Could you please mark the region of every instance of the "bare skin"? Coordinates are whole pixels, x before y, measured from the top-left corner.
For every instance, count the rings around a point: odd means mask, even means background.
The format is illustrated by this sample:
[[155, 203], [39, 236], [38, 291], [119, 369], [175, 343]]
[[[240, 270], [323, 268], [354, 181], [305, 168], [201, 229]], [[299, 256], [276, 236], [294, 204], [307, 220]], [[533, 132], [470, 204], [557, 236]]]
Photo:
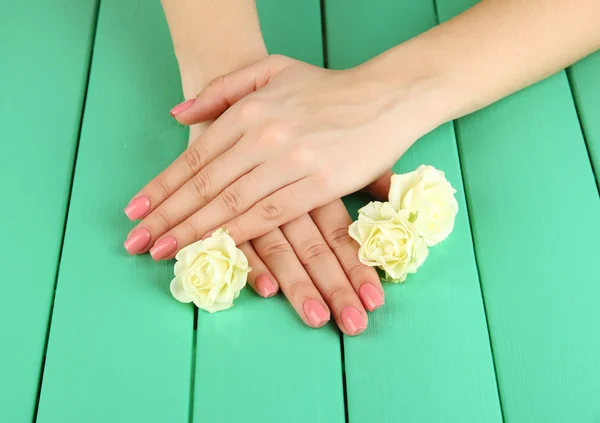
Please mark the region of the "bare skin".
[[[248, 258], [252, 270], [248, 282], [260, 296], [269, 297], [281, 290], [306, 324], [312, 327], [321, 327], [333, 316], [340, 329], [350, 336], [360, 333], [367, 327], [368, 319], [366, 310], [372, 311], [384, 304], [383, 289], [375, 271], [359, 262], [356, 244], [347, 236], [347, 228], [351, 220], [342, 202], [338, 199], [239, 246]], [[262, 60], [267, 56], [258, 21], [254, 1], [226, 0], [218, 2], [202, 0], [162, 0], [181, 73], [184, 98], [194, 98], [214, 77]], [[190, 143], [198, 138], [212, 123], [208, 120], [190, 126]], [[171, 257], [174, 252], [168, 242], [164, 248], [154, 248], [149, 252], [157, 259], [167, 252]]]

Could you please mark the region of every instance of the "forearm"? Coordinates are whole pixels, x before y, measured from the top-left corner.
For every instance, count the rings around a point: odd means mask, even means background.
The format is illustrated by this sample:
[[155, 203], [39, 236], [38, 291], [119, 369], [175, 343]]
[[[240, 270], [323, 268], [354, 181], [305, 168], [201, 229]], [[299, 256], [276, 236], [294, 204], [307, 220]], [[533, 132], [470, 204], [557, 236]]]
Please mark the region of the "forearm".
[[383, 54], [366, 65], [385, 73], [385, 78], [395, 83], [405, 83], [416, 74], [420, 86], [429, 91], [428, 96], [438, 103], [434, 108], [438, 117], [436, 125], [475, 111], [558, 71], [600, 48], [600, 3], [596, 0], [485, 0], [455, 18]]
[[260, 29], [254, 0], [162, 0], [163, 7], [168, 23], [181, 73], [185, 97], [192, 97], [215, 77], [252, 63], [266, 56], [266, 50]]

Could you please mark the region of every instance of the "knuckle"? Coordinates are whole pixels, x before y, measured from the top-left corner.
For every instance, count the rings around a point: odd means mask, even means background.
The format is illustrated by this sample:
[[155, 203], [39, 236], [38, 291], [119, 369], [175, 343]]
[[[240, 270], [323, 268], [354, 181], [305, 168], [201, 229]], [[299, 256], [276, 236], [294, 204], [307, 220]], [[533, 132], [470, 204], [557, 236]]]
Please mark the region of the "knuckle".
[[171, 219], [168, 213], [163, 207], [158, 207], [153, 214], [153, 217], [160, 227], [165, 228], [170, 228], [172, 227], [171, 222], [172, 224]]
[[347, 227], [339, 227], [327, 233], [326, 233], [325, 237], [332, 248], [339, 248], [350, 244], [353, 240], [349, 235]]
[[308, 166], [314, 163], [316, 155], [313, 150], [304, 146], [297, 146], [293, 148], [290, 154], [290, 159], [293, 166], [297, 166], [304, 167]]
[[307, 267], [315, 263], [331, 257], [332, 253], [328, 246], [320, 241], [310, 240], [301, 248], [302, 254], [300, 260], [303, 266]]
[[[285, 284], [285, 293], [286, 297], [291, 298], [289, 299], [296, 298], [300, 298], [303, 296], [303, 292], [307, 291], [311, 284], [311, 282], [305, 279], [292, 279], [290, 283]], [[282, 286], [282, 291], [284, 288], [284, 286]]]
[[225, 209], [226, 210], [237, 215], [240, 212], [242, 203], [241, 198], [237, 190], [233, 187], [229, 187], [221, 193], [222, 202]]
[[225, 79], [226, 75], [221, 75], [208, 82], [210, 83], [206, 86], [205, 91], [220, 91], [225, 85]]
[[201, 201], [206, 202], [211, 199], [211, 185], [210, 178], [207, 172], [199, 172], [191, 179], [190, 192], [193, 197]]
[[360, 281], [364, 279], [366, 280], [369, 275], [368, 274], [369, 267], [359, 262], [357, 262], [348, 268], [347, 275], [350, 280], [356, 281]]
[[205, 234], [201, 232], [201, 230], [193, 220], [186, 220], [188, 221], [184, 221], [181, 225], [182, 229], [182, 232], [187, 234], [191, 234], [191, 237], [195, 240], [199, 240]]
[[238, 110], [240, 119], [247, 122], [254, 121], [263, 114], [264, 108], [262, 103], [257, 100], [248, 100], [242, 103], [241, 103]]
[[290, 244], [282, 240], [276, 240], [265, 243], [262, 249], [261, 256], [264, 258], [274, 258], [279, 257], [282, 255], [290, 254], [292, 251]]
[[325, 298], [330, 302], [334, 304], [340, 304], [344, 302], [348, 297], [351, 292], [349, 285], [336, 284], [332, 284], [332, 285], [325, 288], [324, 293]]
[[260, 215], [263, 220], [270, 222], [275, 221], [279, 221], [283, 216], [283, 208], [274, 204], [270, 203], [266, 203], [264, 204], [260, 204]]
[[336, 188], [336, 183], [335, 176], [336, 178], [336, 173], [330, 164], [324, 163], [319, 163], [319, 169], [315, 173], [316, 178], [316, 182], [321, 186], [325, 188]]
[[170, 194], [170, 187], [169, 185], [163, 177], [157, 177], [153, 182], [152, 187], [159, 195], [162, 198], [168, 197]]
[[184, 159], [190, 171], [195, 174], [200, 170], [203, 166], [202, 158], [200, 152], [196, 148], [190, 147], [185, 151], [184, 155]]
[[262, 144], [271, 145], [277, 145], [283, 143], [291, 138], [291, 131], [290, 126], [282, 122], [276, 121], [271, 121], [266, 123], [261, 126], [258, 132], [258, 139]]

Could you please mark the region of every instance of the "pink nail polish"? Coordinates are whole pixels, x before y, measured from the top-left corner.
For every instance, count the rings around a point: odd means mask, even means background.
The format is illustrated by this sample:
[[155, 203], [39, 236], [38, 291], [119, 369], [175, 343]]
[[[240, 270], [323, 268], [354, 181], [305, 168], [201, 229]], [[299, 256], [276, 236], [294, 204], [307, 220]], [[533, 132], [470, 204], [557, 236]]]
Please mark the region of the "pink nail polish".
[[320, 327], [324, 325], [329, 319], [329, 314], [321, 304], [317, 300], [313, 299], [309, 299], [304, 302], [303, 309], [305, 314], [314, 327]]
[[356, 335], [360, 333], [366, 329], [366, 324], [362, 315], [356, 308], [349, 306], [342, 308], [341, 317], [342, 321], [350, 335]]
[[359, 295], [362, 301], [364, 306], [371, 312], [383, 305], [384, 305], [384, 299], [381, 293], [373, 284], [369, 283], [364, 283], [359, 290]]
[[150, 254], [154, 260], [158, 261], [165, 258], [170, 256], [175, 253], [178, 244], [176, 238], [172, 236], [168, 236], [157, 241], [154, 246], [150, 250]]
[[260, 274], [256, 279], [255, 284], [260, 295], [266, 298], [273, 296], [277, 292], [275, 286], [268, 276], [264, 274]]
[[147, 246], [150, 241], [151, 237], [149, 231], [144, 228], [138, 228], [130, 234], [130, 235], [124, 243], [125, 248], [131, 255], [136, 254], [140, 252]]
[[170, 113], [172, 117], [174, 117], [179, 114], [188, 109], [195, 101], [195, 99], [189, 99], [177, 105], [170, 110]]
[[150, 209], [151, 204], [150, 199], [146, 196], [142, 195], [132, 199], [124, 211], [128, 218], [133, 221], [138, 219], [145, 215]]

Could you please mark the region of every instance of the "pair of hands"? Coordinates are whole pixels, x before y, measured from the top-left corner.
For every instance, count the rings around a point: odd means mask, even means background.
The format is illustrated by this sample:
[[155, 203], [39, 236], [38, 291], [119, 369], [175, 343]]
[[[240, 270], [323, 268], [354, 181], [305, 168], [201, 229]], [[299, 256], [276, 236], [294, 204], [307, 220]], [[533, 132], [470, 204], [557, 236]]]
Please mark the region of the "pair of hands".
[[[144, 218], [129, 235], [124, 247], [132, 254], [149, 251], [155, 259], [171, 259], [179, 249], [209, 235], [216, 228], [225, 227], [247, 256], [254, 270], [249, 279], [252, 286], [263, 296], [271, 296], [280, 288], [305, 322], [314, 328], [325, 324], [331, 313], [342, 330], [351, 336], [361, 332], [368, 326], [364, 306], [371, 311], [383, 304], [383, 291], [375, 270], [358, 262], [357, 248], [346, 233], [351, 220], [339, 198], [364, 187], [384, 174], [418, 135], [417, 121], [408, 119], [402, 123], [402, 131], [397, 130], [402, 111], [410, 111], [410, 101], [398, 101], [398, 90], [408, 99], [407, 89], [395, 90], [357, 68], [349, 71], [329, 71], [280, 56], [272, 56], [256, 64], [216, 79], [195, 98], [175, 107], [171, 112], [179, 122], [189, 125], [216, 119], [200, 137], [170, 166], [139, 192], [126, 209], [126, 213], [132, 220]], [[375, 185], [384, 197], [387, 192], [385, 177]]]

